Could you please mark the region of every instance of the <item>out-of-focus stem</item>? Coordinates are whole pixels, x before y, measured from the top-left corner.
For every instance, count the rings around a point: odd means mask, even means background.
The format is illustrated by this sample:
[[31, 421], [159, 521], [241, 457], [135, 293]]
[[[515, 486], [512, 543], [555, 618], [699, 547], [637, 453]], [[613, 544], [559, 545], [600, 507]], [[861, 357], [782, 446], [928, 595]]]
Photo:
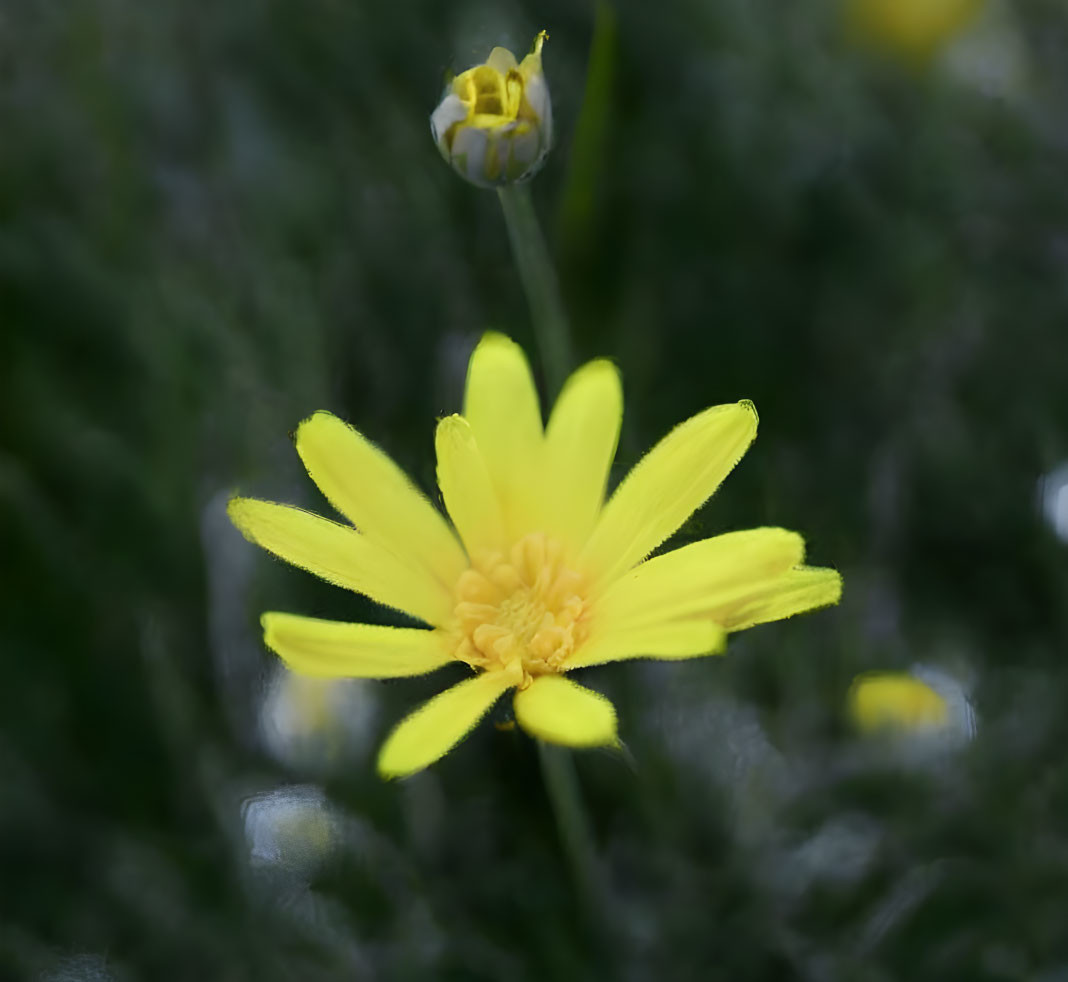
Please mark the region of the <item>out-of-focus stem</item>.
[[570, 750], [538, 741], [539, 760], [543, 779], [563, 846], [579, 891], [592, 918], [596, 921], [596, 913], [600, 908], [599, 886], [594, 859], [593, 841], [586, 815]]
[[530, 308], [535, 334], [541, 353], [551, 400], [558, 394], [571, 369], [572, 355], [568, 321], [562, 304], [558, 282], [534, 208], [528, 185], [515, 184], [499, 187], [498, 193], [504, 215], [510, 242]]

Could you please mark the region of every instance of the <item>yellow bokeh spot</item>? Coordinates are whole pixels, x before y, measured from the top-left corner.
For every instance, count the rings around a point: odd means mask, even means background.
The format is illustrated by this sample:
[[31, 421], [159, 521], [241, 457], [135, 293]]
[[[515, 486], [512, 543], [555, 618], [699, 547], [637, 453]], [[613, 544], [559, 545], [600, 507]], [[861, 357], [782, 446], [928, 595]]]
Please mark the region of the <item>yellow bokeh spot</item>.
[[972, 23], [983, 4], [983, 0], [846, 0], [852, 28], [867, 40], [906, 56], [929, 57], [952, 40]]
[[911, 675], [903, 673], [871, 673], [859, 677], [853, 682], [847, 699], [849, 713], [854, 723], [861, 732], [892, 731], [906, 732], [931, 731], [943, 728], [949, 723], [949, 707], [945, 698], [928, 685]]

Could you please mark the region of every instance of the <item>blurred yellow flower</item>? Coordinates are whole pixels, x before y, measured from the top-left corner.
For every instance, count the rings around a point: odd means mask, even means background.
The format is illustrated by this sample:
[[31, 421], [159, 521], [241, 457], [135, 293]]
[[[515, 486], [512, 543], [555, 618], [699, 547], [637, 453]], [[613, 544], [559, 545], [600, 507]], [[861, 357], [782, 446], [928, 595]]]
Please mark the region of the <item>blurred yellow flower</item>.
[[548, 35], [543, 31], [537, 35], [531, 52], [518, 64], [512, 52], [502, 47], [494, 47], [486, 62], [457, 75], [447, 87], [442, 100], [431, 116], [431, 130], [440, 153], [459, 174], [476, 185], [489, 187], [513, 183], [529, 178], [540, 168], [550, 148], [552, 139], [552, 116], [550, 96], [542, 68], [541, 49]]
[[470, 359], [463, 414], [441, 419], [436, 432], [437, 479], [453, 528], [386, 455], [350, 426], [326, 412], [316, 413], [298, 427], [295, 445], [313, 481], [352, 525], [340, 524], [288, 505], [237, 497], [229, 505], [230, 518], [246, 537], [287, 561], [431, 624], [431, 630], [333, 622], [283, 613], [264, 614], [265, 642], [295, 671], [321, 676], [396, 677], [423, 674], [458, 659], [477, 673], [430, 700], [395, 727], [380, 752], [378, 770], [387, 777], [408, 775], [434, 762], [455, 745], [505, 692], [515, 688], [514, 717], [527, 732], [542, 740], [579, 747], [617, 744], [616, 715], [609, 700], [565, 677], [573, 669], [633, 658], [680, 659], [721, 652], [728, 633], [833, 603], [840, 597], [841, 579], [837, 571], [803, 566], [803, 538], [780, 528], [762, 528], [720, 535], [647, 559], [717, 488], [754, 439], [758, 419], [750, 402], [711, 407], [676, 427], [636, 465], [605, 504], [604, 495], [621, 423], [622, 393], [618, 371], [606, 360], [593, 360], [570, 376], [545, 428], [530, 368], [520, 347], [501, 335], [487, 334]]
[[971, 23], [983, 4], [983, 0], [846, 0], [853, 25], [866, 38], [898, 53], [911, 56], [928, 57], [952, 40]]
[[874, 672], [858, 676], [854, 681], [847, 696], [848, 712], [858, 729], [866, 733], [881, 731], [915, 732], [941, 729], [948, 725], [950, 713], [946, 698], [929, 685], [909, 673]]
[[264, 691], [259, 711], [259, 724], [261, 736], [268, 750], [282, 762], [305, 773], [344, 766], [361, 753], [370, 738], [374, 727], [376, 711], [376, 696], [371, 683], [345, 678], [324, 678], [295, 673], [280, 663]]

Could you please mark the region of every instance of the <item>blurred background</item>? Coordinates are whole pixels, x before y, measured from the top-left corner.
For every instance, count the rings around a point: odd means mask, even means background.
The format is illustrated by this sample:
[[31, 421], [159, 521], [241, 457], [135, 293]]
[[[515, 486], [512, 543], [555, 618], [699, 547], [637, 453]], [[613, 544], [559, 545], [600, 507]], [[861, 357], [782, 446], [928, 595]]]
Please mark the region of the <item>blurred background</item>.
[[[441, 979], [1068, 980], [1068, 180], [1068, 16], [1061, 1], [682, 0], [672, 3], [357, 2], [72, 0], [0, 7], [0, 892], [0, 978], [107, 982], [146, 979]], [[290, 676], [262, 646], [257, 617], [265, 609], [388, 623], [391, 615], [254, 550], [225, 521], [224, 502], [233, 489], [325, 510], [287, 436], [308, 413], [325, 407], [355, 423], [432, 492], [434, 418], [458, 410], [467, 354], [485, 328], [501, 329], [537, 352], [496, 196], [464, 184], [440, 161], [427, 127], [446, 73], [481, 61], [495, 43], [523, 52], [542, 27], [559, 140], [531, 189], [557, 264], [580, 356], [609, 355], [622, 367], [628, 406], [614, 480], [675, 423], [710, 404], [751, 397], [761, 411], [760, 437], [726, 485], [675, 541], [764, 523], [802, 530], [813, 562], [844, 572], [841, 607], [735, 636], [725, 659], [588, 669], [582, 680], [617, 701], [628, 755], [589, 751], [575, 756], [603, 893], [591, 907], [576, 893], [528, 737], [488, 722], [430, 772], [388, 785], [374, 775], [374, 752], [389, 726], [451, 678], [328, 684]], [[940, 732], [868, 738], [853, 731], [844, 708], [851, 679], [874, 668], [913, 671], [946, 695], [955, 710]]]

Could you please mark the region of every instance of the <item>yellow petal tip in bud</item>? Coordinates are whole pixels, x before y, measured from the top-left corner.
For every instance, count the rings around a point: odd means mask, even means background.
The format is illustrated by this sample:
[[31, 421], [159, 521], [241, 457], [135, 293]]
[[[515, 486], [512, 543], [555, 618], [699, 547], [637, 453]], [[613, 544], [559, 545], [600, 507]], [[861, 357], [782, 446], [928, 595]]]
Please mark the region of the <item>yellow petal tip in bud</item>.
[[552, 123], [551, 102], [541, 63], [541, 49], [549, 34], [543, 30], [535, 38], [531, 52], [518, 64], [512, 52], [500, 47], [494, 48], [485, 62], [461, 73], [448, 84], [441, 101], [430, 117], [432, 135], [442, 156], [466, 180], [483, 187], [494, 187], [528, 180], [542, 165], [552, 143]]

